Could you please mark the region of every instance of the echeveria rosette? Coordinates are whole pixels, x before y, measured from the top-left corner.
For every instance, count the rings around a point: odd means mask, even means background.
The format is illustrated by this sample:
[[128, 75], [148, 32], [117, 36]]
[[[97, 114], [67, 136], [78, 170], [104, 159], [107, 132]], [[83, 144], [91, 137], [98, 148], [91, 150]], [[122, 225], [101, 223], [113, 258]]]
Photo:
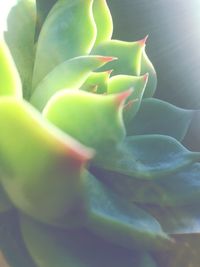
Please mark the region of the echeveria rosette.
[[[199, 232], [198, 209], [189, 210], [186, 206], [195, 207], [199, 199], [200, 153], [187, 150], [181, 143], [197, 111], [184, 110], [152, 97], [156, 87], [156, 73], [144, 50], [147, 37], [139, 41], [127, 42], [111, 39], [113, 27], [111, 15], [105, 0], [57, 0], [42, 26], [38, 39], [34, 41], [36, 17], [35, 0], [18, 0], [16, 5], [9, 14], [8, 29], [0, 45], [0, 126], [0, 175], [1, 179], [0, 198], [1, 224], [11, 225], [9, 211], [19, 234], [14, 242], [20, 243], [19, 261], [10, 261], [11, 267], [35, 266], [40, 267], [100, 267], [120, 267], [125, 266], [150, 267], [160, 266], [150, 254], [159, 251], [169, 251], [179, 246], [178, 239]], [[19, 20], [22, 27], [12, 28]], [[20, 237], [24, 240], [26, 246], [21, 245]], [[173, 221], [170, 212], [177, 215]], [[24, 14], [23, 19], [19, 19], [20, 13]], [[10, 240], [8, 235], [4, 240]]]

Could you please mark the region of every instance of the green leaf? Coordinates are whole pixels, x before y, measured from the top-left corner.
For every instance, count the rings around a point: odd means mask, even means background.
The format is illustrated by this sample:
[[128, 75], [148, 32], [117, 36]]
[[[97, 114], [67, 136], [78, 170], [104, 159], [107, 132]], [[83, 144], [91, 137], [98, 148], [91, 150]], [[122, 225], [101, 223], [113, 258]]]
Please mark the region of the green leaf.
[[[101, 43], [91, 51], [91, 54], [99, 54], [105, 56], [111, 56], [116, 57], [119, 59], [117, 61], [109, 63], [106, 67], [113, 70], [112, 75], [117, 75], [121, 74], [130, 75], [135, 75], [137, 76], [141, 74], [141, 62], [142, 54], [144, 47], [144, 43], [140, 41], [134, 42], [127, 42], [116, 40], [109, 40], [111, 41], [106, 41]], [[101, 68], [101, 70], [105, 70], [105, 68]]]
[[142, 136], [135, 136], [127, 137], [121, 145], [111, 151], [107, 152], [102, 158], [101, 155], [95, 159], [94, 164], [104, 169], [112, 171], [142, 179], [146, 179], [153, 180], [161, 176], [168, 175], [174, 173], [188, 165], [192, 164], [191, 163], [199, 161], [200, 157], [200, 152], [192, 152], [188, 150], [172, 137], [161, 135], [144, 135]]
[[0, 38], [0, 96], [13, 96], [17, 98], [21, 98], [22, 94], [21, 81], [14, 62], [9, 50], [4, 40]]
[[85, 147], [69, 136], [66, 135], [50, 124], [35, 110], [26, 102], [21, 102], [9, 97], [0, 98], [0, 123], [1, 127], [0, 136], [0, 174], [3, 187], [14, 205], [24, 212], [40, 220], [51, 223], [57, 222], [67, 214], [77, 202], [82, 201], [82, 172], [86, 162], [92, 157], [92, 151]]
[[155, 216], [158, 220], [162, 226], [165, 232], [171, 235], [184, 235], [199, 234], [200, 230], [200, 214], [198, 204], [196, 205], [191, 205], [179, 207], [168, 207], [162, 208], [155, 206], [144, 206], [143, 208]]
[[112, 242], [131, 249], [135, 248], [158, 249], [166, 248], [170, 241], [169, 237], [163, 232], [157, 220], [149, 214], [132, 203], [116, 195], [110, 190], [109, 190], [92, 175], [88, 174], [86, 184], [88, 199], [88, 219], [86, 227], [95, 233]]
[[58, 0], [51, 10], [47, 17], [45, 22], [41, 30], [38, 41], [34, 71], [33, 84], [34, 89], [38, 84], [47, 74], [50, 71], [59, 64], [65, 61], [70, 58], [88, 54], [91, 50], [95, 42], [96, 38], [96, 27], [94, 19], [92, 15], [92, 7], [93, 1], [91, 0], [84, 1], [80, 0]]
[[149, 75], [148, 82], [145, 89], [144, 95], [145, 99], [147, 97], [151, 97], [153, 96], [157, 86], [157, 75], [153, 65], [149, 59], [146, 53], [145, 49], [144, 49], [142, 54], [141, 65], [141, 74], [143, 74], [148, 73]]
[[78, 90], [64, 90], [53, 96], [44, 110], [43, 115], [51, 122], [63, 131], [69, 134], [84, 144], [96, 149], [99, 152], [106, 151], [121, 142], [125, 136], [125, 130], [122, 119], [122, 107], [125, 100], [131, 92], [129, 91], [114, 95], [100, 95]]
[[127, 120], [129, 125], [129, 120], [131, 120], [136, 114], [138, 112], [145, 88], [146, 85], [148, 81], [148, 75], [141, 76], [137, 77], [138, 76], [121, 75], [117, 75], [112, 77], [111, 77], [108, 82], [108, 93], [117, 93], [125, 91], [133, 87], [133, 91], [131, 95], [126, 100], [123, 112], [124, 118], [127, 123]]
[[139, 110], [137, 114], [133, 119], [127, 126], [127, 135], [136, 135], [151, 134], [155, 134], [168, 135], [173, 137], [180, 141], [183, 139], [187, 131], [196, 112], [197, 111], [191, 110], [187, 110], [179, 108], [173, 105], [158, 99], [152, 98], [147, 99], [143, 99]]
[[33, 93], [31, 99], [31, 103], [41, 111], [50, 98], [58, 91], [62, 89], [78, 89], [85, 81], [91, 73], [94, 70], [112, 60], [113, 59], [109, 57], [93, 56], [82, 56], [73, 58], [63, 62], [55, 67], [52, 71], [48, 73], [45, 77], [38, 85]]
[[137, 179], [134, 177], [113, 172], [102, 170], [97, 168], [93, 169], [93, 173], [102, 181], [113, 191], [120, 195], [121, 197], [127, 199], [130, 203], [134, 203], [154, 205], [165, 207], [163, 206], [180, 206], [192, 204], [197, 203], [200, 196], [200, 180], [199, 182], [200, 164], [196, 163], [191, 165], [184, 168], [176, 173], [166, 176], [159, 177], [151, 181]]
[[78, 267], [109, 267], [113, 266], [118, 267], [131, 267], [133, 266], [142, 267], [146, 266], [138, 264], [143, 256], [141, 252], [125, 249], [123, 247], [114, 245], [101, 239], [88, 231], [84, 229], [67, 231], [47, 226], [23, 217], [21, 220], [21, 228], [24, 240], [28, 250], [33, 259], [36, 263], [38, 267], [56, 267], [54, 266], [63, 267], [69, 266]]
[[13, 57], [21, 78], [23, 86], [23, 96], [27, 99], [30, 97], [32, 80], [32, 76], [34, 60], [35, 49], [34, 44], [35, 28], [36, 22], [36, 5], [35, 0], [17, 0], [15, 6], [10, 10], [7, 21], [7, 30], [4, 34], [6, 42], [10, 50]]
[[89, 75], [88, 79], [84, 82], [80, 89], [86, 91], [94, 93], [101, 94], [107, 93], [107, 86], [109, 77], [111, 73], [111, 71], [107, 71], [103, 72], [93, 72]]
[[113, 26], [112, 17], [110, 13], [109, 8], [106, 2], [106, 0], [96, 0], [94, 1], [93, 2], [93, 14], [97, 29], [97, 35], [95, 43], [95, 46], [102, 42], [106, 41], [111, 39], [113, 31]]

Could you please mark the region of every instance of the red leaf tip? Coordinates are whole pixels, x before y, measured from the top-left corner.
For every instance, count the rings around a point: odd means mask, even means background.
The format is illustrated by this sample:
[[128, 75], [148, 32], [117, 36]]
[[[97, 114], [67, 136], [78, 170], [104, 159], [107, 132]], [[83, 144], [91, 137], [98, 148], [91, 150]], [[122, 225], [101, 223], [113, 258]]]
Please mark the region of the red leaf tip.
[[146, 83], [148, 81], [149, 73], [145, 73], [147, 74], [144, 74], [143, 78]]
[[148, 35], [147, 35], [142, 39], [137, 42], [142, 46], [144, 46], [145, 45], [148, 38]]
[[132, 94], [133, 90], [133, 88], [131, 88], [118, 94], [117, 95], [116, 100], [117, 106], [119, 106], [123, 105], [124, 101]]
[[104, 63], [106, 63], [119, 59], [117, 57], [113, 57], [103, 56], [99, 56], [99, 60]]

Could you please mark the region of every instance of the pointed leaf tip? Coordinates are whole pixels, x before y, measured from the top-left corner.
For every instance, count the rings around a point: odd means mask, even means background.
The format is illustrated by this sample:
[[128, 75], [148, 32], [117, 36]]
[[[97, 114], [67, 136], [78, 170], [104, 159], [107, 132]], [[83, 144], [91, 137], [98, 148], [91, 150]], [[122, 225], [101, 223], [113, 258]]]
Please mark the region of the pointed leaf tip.
[[137, 42], [142, 46], [144, 46], [145, 45], [149, 35], [147, 35], [142, 39]]
[[131, 88], [118, 94], [117, 95], [116, 100], [117, 106], [121, 106], [125, 101], [132, 93], [133, 92], [133, 88]]
[[102, 56], [101, 56], [99, 56], [99, 60], [104, 63], [106, 63], [119, 59], [116, 57]]
[[147, 82], [149, 77], [149, 73], [145, 73], [147, 74], [144, 74], [143, 78], [145, 82]]
[[105, 71], [109, 74], [107, 75], [111, 75], [111, 74], [113, 71], [113, 69], [112, 69]]

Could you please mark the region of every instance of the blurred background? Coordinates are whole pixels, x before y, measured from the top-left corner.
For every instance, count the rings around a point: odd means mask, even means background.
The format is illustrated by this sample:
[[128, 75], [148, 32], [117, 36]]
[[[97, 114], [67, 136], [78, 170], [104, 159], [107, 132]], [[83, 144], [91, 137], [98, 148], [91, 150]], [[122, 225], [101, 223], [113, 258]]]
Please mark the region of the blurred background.
[[200, 0], [193, 0], [189, 1], [179, 0], [116, 0], [107, 0], [112, 13], [114, 24], [114, 38], [132, 41], [142, 38], [149, 33], [149, 38], [147, 44], [147, 53], [154, 65], [158, 75], [158, 86], [155, 97], [162, 98], [162, 99], [184, 108], [200, 108]]

